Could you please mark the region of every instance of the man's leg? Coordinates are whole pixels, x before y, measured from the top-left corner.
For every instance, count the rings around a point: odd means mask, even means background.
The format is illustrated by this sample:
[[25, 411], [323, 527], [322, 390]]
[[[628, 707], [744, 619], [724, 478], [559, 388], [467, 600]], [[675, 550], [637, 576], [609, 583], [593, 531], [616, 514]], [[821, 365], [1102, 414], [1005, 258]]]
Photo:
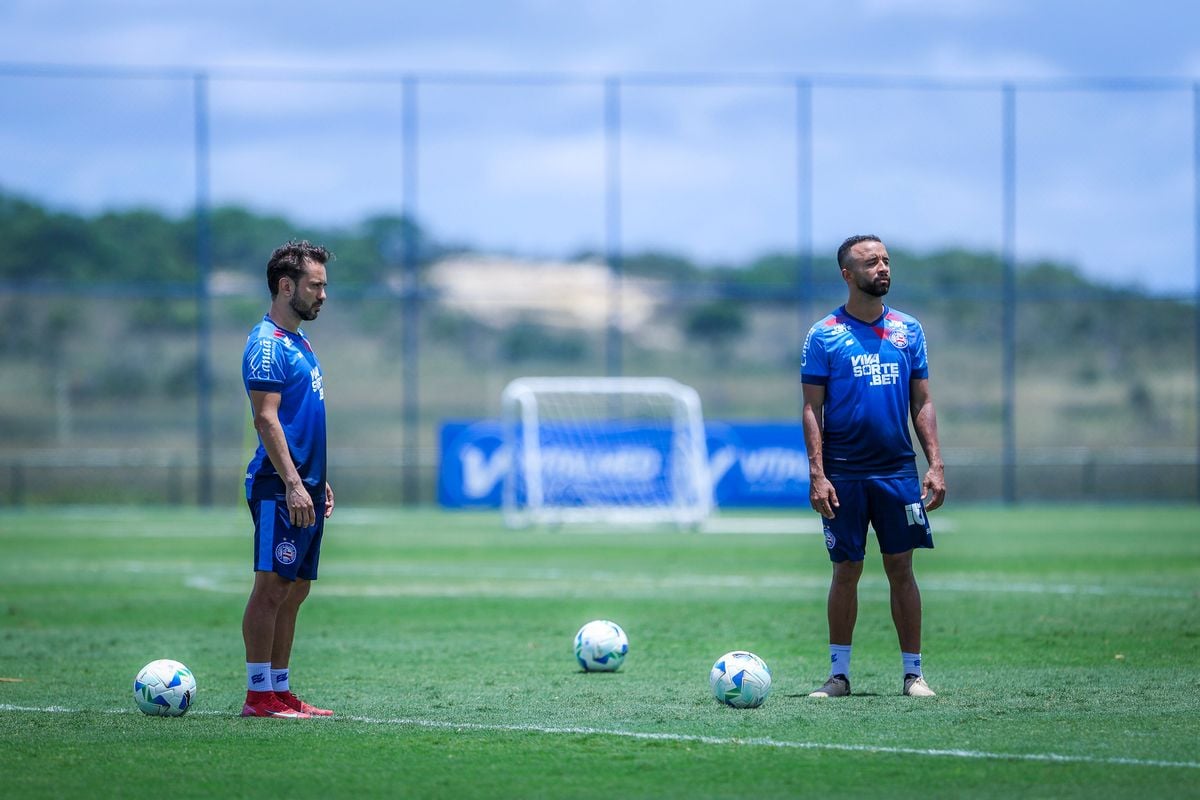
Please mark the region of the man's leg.
[[[242, 627], [247, 662], [252, 663], [270, 662], [272, 659], [279, 615], [293, 589], [293, 582], [273, 572], [256, 571], [254, 584], [244, 612]], [[290, 640], [287, 647], [290, 652]]]
[[247, 698], [242, 710], [242, 716], [287, 718], [310, 718], [310, 714], [297, 712], [278, 700], [271, 685], [270, 663], [275, 645], [277, 620], [293, 589], [293, 582], [273, 572], [256, 571], [254, 583], [243, 617], [243, 635], [246, 651], [248, 681]]
[[311, 581], [300, 578], [295, 581], [290, 591], [279, 606], [275, 617], [272, 644], [269, 655], [273, 669], [284, 669], [289, 665], [299, 607], [308, 596], [311, 586]]
[[290, 689], [290, 677], [288, 669], [299, 608], [307, 597], [311, 588], [311, 580], [298, 578], [291, 591], [280, 608], [276, 620], [274, 638], [271, 654], [271, 661], [273, 688], [279, 700], [294, 711], [306, 713], [315, 716], [333, 716], [333, 711], [312, 706], [294, 695]]
[[901, 650], [908, 653], [919, 653], [921, 645], [922, 612], [920, 592], [912, 568], [912, 550], [902, 553], [881, 555], [890, 586], [891, 612], [898, 636]]
[[833, 563], [833, 575], [827, 602], [827, 613], [830, 638], [830, 644], [851, 646], [858, 611], [857, 586], [863, 570], [863, 561], [844, 561]]
[[858, 612], [857, 587], [863, 568], [863, 562], [847, 560], [833, 563], [833, 574], [827, 602], [827, 612], [831, 658], [831, 676], [821, 688], [811, 693], [809, 697], [828, 697], [850, 695], [849, 670], [850, 649]]
[[922, 613], [920, 592], [912, 568], [912, 550], [897, 554], [883, 554], [884, 567], [890, 583], [891, 610], [898, 637], [904, 663], [903, 693], [908, 696], [931, 697], [935, 695], [924, 680], [921, 665], [921, 637]]

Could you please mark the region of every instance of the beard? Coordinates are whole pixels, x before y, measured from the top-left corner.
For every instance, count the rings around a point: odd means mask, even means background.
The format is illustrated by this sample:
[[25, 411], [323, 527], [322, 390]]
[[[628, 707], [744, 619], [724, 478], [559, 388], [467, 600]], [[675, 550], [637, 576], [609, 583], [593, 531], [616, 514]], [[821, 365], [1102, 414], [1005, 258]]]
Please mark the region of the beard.
[[882, 297], [886, 295], [890, 288], [890, 279], [882, 279], [868, 280], [860, 278], [856, 280], [856, 285], [860, 290], [869, 295], [876, 297]]
[[290, 308], [304, 321], [311, 321], [316, 319], [320, 309], [320, 304], [316, 302], [305, 305], [301, 304], [294, 294], [289, 301]]

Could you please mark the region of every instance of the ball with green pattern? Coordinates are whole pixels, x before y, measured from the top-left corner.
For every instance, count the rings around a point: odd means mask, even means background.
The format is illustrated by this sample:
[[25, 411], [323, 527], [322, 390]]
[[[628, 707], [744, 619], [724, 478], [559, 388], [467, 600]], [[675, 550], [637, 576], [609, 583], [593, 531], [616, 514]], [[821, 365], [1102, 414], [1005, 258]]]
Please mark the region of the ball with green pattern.
[[619, 670], [630, 648], [627, 636], [623, 629], [616, 623], [608, 620], [594, 620], [584, 625], [577, 633], [574, 642], [574, 652], [577, 661], [585, 672], [610, 672]]
[[756, 655], [747, 651], [735, 650], [725, 654], [718, 659], [712, 668], [709, 679], [710, 687], [715, 698], [726, 705], [738, 708], [751, 708], [759, 706], [764, 702], [770, 691], [772, 681], [770, 669], [764, 661]]
[[134, 680], [133, 695], [137, 707], [146, 715], [175, 717], [184, 715], [194, 702], [197, 686], [193, 673], [182, 663], [168, 659], [160, 659], [149, 663], [141, 669]]

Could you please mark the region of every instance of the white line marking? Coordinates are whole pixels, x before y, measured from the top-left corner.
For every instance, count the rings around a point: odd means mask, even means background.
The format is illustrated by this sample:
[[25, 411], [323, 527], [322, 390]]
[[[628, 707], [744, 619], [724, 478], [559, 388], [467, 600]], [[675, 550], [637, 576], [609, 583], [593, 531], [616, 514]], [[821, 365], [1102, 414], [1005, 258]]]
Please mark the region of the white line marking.
[[[819, 516], [814, 512], [799, 509], [795, 516], [775, 517], [737, 517], [717, 516], [711, 517], [702, 523], [700, 531], [707, 534], [771, 534], [814, 535], [823, 534], [823, 525]], [[933, 526], [933, 535], [954, 532], [956, 527], [952, 520], [936, 517]]]
[[744, 517], [722, 517], [711, 517], [702, 523], [700, 531], [706, 534], [771, 534], [794, 535], [816, 535], [822, 533], [823, 528], [819, 520], [805, 516], [770, 518]]
[[[362, 716], [341, 716], [327, 719], [316, 724], [327, 724], [345, 721], [376, 725], [390, 725], [441, 730], [526, 733], [579, 736], [605, 736], [647, 741], [685, 742], [721, 746], [731, 745], [808, 750], [825, 750], [893, 755], [907, 755], [987, 760], [1096, 764], [1194, 769], [1200, 769], [1200, 762], [1058, 754], [1054, 753], [1004, 753], [956, 749], [914, 748], [780, 740], [760, 737], [756, 738], [723, 737], [657, 732], [644, 732], [585, 727], [562, 727], [504, 724], [488, 724], [405, 718], [382, 719]], [[80, 713], [85, 710], [54, 706], [37, 708], [0, 704], [0, 712], [63, 713]], [[192, 716], [207, 715], [232, 716], [232, 712], [196, 711]], [[108, 714], [127, 714], [135, 711], [113, 709], [98, 712]]]
[[[773, 594], [827, 592], [830, 581], [826, 577], [778, 575], [698, 574], [677, 573], [657, 575], [547, 569], [457, 568], [452, 566], [415, 564], [357, 569], [350, 565], [331, 567], [327, 578], [319, 582], [320, 594], [331, 597], [532, 597], [593, 596], [620, 587], [623, 595], [640, 597], [677, 596], [681, 590], [732, 589], [769, 592]], [[1121, 597], [1194, 598], [1197, 591], [1162, 587], [1013, 582], [1009, 583], [931, 577], [919, 580], [923, 589], [934, 592], [1041, 594], [1086, 597]], [[239, 594], [247, 592], [245, 573], [220, 570], [197, 573], [184, 578], [185, 587], [208, 592]], [[862, 592], [882, 592], [889, 587], [884, 579], [866, 578], [859, 583]], [[368, 583], [354, 578], [363, 576], [374, 579]]]

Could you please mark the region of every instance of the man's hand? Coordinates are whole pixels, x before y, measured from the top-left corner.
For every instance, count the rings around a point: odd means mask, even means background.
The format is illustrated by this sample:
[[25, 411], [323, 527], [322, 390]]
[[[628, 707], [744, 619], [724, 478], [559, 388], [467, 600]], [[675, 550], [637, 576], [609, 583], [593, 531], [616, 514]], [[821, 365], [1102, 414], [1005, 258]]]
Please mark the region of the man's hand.
[[290, 520], [294, 527], [303, 528], [310, 527], [316, 523], [316, 516], [313, 502], [304, 484], [300, 482], [299, 486], [294, 486], [288, 489], [286, 497]]
[[931, 511], [940, 507], [945, 500], [946, 488], [943, 470], [931, 467], [925, 474], [922, 485], [923, 492], [921, 498], [925, 503], [925, 511]]
[[835, 518], [835, 510], [840, 506], [833, 484], [826, 478], [822, 476], [810, 480], [810, 503], [813, 509], [826, 518], [831, 519]]
[[332, 515], [335, 503], [334, 494], [329, 484], [325, 483], [325, 503], [324, 516], [327, 520]]

